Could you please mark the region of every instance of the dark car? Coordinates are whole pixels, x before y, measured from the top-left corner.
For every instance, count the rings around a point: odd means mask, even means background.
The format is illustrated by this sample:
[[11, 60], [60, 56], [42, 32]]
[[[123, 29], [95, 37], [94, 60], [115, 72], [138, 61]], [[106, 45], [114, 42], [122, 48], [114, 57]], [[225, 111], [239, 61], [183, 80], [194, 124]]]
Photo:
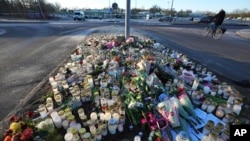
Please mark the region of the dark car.
[[213, 16], [203, 16], [205, 17], [201, 17], [199, 23], [211, 23], [212, 19]]
[[172, 21], [172, 18], [169, 16], [165, 16], [167, 17], [163, 17], [159, 18], [160, 23], [161, 22], [165, 21], [170, 22]]

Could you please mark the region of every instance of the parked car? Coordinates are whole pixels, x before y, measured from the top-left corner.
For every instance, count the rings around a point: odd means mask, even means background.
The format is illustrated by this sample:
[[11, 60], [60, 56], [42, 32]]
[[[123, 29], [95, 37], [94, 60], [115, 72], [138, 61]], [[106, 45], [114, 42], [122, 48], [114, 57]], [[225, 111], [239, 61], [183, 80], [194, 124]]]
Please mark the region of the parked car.
[[160, 23], [161, 22], [165, 21], [170, 22], [173, 20], [172, 17], [168, 16], [163, 17], [159, 18]]
[[211, 23], [213, 16], [203, 16], [205, 17], [201, 17], [200, 22], [201, 23]]
[[201, 18], [199, 17], [194, 17], [192, 21], [195, 23], [200, 23]]
[[212, 19], [213, 16], [203, 16], [201, 17], [195, 17], [193, 20], [194, 23], [211, 23]]

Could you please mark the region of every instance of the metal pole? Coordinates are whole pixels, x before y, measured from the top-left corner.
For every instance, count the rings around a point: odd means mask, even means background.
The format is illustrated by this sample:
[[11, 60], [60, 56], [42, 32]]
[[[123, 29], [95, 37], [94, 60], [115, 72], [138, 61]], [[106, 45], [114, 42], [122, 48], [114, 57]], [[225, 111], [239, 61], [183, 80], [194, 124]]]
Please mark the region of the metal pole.
[[128, 39], [130, 35], [130, 10], [131, 12], [130, 7], [130, 0], [126, 0], [126, 7], [125, 22], [125, 38]]
[[172, 19], [172, 12], [174, 0], [172, 0], [171, 8], [170, 12], [170, 16]]

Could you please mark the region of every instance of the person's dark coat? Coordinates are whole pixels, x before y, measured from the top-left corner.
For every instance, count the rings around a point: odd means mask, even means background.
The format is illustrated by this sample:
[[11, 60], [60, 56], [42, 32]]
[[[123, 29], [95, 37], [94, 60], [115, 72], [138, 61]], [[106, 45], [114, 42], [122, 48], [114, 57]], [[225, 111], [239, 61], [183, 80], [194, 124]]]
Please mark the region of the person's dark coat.
[[220, 10], [220, 12], [215, 15], [212, 19], [212, 20], [215, 24], [217, 26], [222, 24], [224, 20], [225, 16], [225, 14], [226, 14], [224, 10]]

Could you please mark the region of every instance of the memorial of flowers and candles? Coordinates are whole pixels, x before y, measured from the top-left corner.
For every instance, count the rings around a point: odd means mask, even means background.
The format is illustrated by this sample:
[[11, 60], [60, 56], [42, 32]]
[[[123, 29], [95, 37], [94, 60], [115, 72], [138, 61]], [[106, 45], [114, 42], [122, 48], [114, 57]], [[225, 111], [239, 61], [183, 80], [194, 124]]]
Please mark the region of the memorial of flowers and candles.
[[114, 35], [100, 35], [97, 33], [90, 36], [73, 51], [68, 62], [59, 68], [57, 74], [48, 79], [51, 89], [45, 96], [41, 97], [41, 103], [37, 106], [35, 111], [26, 111], [18, 115], [13, 115], [9, 121], [9, 127], [5, 132], [5, 136], [4, 141], [10, 141], [14, 138], [23, 141], [100, 141], [122, 140], [122, 138], [137, 141], [207, 141], [214, 140], [229, 141], [229, 125], [234, 124], [241, 124], [240, 116], [241, 110], [244, 105], [244, 99], [236, 89], [225, 82], [220, 82], [216, 75], [200, 64], [196, 63], [183, 54], [175, 50], [170, 49], [152, 39], [142, 37], [132, 36], [126, 39], [122, 36]]

